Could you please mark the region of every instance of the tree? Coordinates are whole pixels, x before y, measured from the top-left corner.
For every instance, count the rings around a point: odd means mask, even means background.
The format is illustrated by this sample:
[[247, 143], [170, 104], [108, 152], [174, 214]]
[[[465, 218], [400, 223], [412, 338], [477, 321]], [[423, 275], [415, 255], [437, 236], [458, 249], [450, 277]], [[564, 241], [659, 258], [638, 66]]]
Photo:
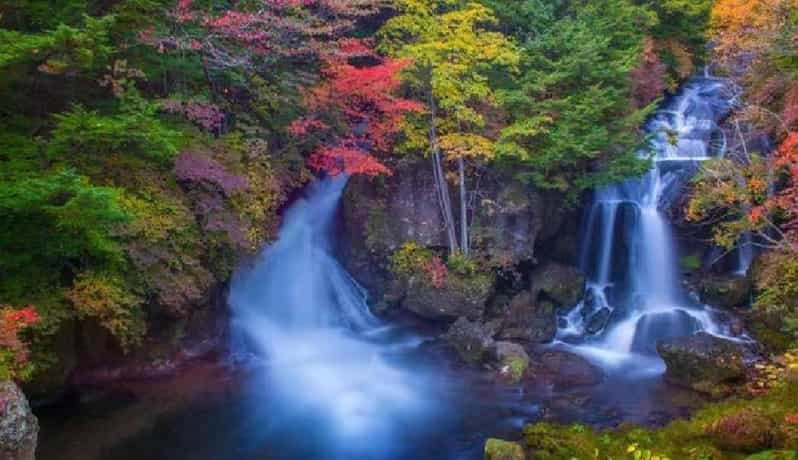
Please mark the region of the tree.
[[[421, 104], [395, 95], [401, 84], [399, 74], [407, 65], [407, 61], [373, 58], [379, 60], [375, 64], [358, 67], [339, 59], [328, 62], [324, 72], [325, 78], [321, 83], [309, 90], [305, 98], [307, 114], [294, 122], [290, 131], [297, 137], [301, 136], [316, 144], [308, 162], [311, 168], [333, 174], [361, 174], [371, 176], [390, 173], [389, 169], [377, 159], [374, 154], [387, 154], [401, 125], [401, 121], [405, 114], [422, 110]], [[367, 49], [362, 49], [366, 54], [371, 52]]]
[[[501, 69], [512, 71], [518, 62], [518, 55], [514, 46], [503, 34], [490, 30], [499, 23], [490, 9], [477, 3], [455, 2], [435, 0], [401, 0], [396, 6], [399, 14], [387, 22], [378, 33], [380, 42], [379, 49], [395, 57], [410, 59], [412, 63], [404, 73], [404, 79], [428, 108], [424, 117], [415, 117], [416, 125], [408, 124], [406, 136], [413, 141], [420, 138], [419, 132], [427, 132], [428, 143], [422, 147], [424, 153], [430, 154], [450, 252], [455, 253], [460, 250], [468, 255], [469, 249], [466, 167], [466, 159], [490, 160], [493, 156], [493, 143], [486, 135], [485, 111], [496, 106], [495, 91], [491, 84], [492, 73]], [[455, 221], [443, 161], [448, 158], [456, 162], [460, 197], [460, 239], [458, 243]], [[418, 142], [406, 144], [414, 147], [420, 146]]]
[[636, 158], [642, 140], [639, 129], [652, 107], [634, 110], [629, 96], [630, 74], [639, 62], [646, 30], [655, 22], [651, 12], [626, 0], [602, 0], [573, 6], [551, 21], [545, 29], [522, 44], [519, 79], [500, 94], [503, 106], [510, 118], [508, 126], [502, 131], [497, 143], [497, 159], [515, 172], [518, 178], [542, 188], [556, 190], [573, 201], [585, 190], [642, 173], [647, 169], [647, 163]]

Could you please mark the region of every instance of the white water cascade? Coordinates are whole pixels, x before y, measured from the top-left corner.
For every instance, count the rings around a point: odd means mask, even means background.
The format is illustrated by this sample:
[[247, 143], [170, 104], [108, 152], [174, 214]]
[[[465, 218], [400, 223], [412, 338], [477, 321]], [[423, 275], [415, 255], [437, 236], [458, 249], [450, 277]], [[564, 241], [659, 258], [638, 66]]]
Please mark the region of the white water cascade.
[[602, 365], [606, 369], [628, 373], [632, 367], [637, 372], [658, 373], [665, 368], [656, 355], [656, 343], [665, 338], [688, 335], [701, 330], [722, 336], [724, 330], [713, 318], [712, 312], [682, 291], [677, 264], [677, 248], [662, 208], [677, 196], [684, 182], [695, 170], [697, 162], [725, 154], [725, 140], [716, 123], [728, 112], [730, 104], [723, 80], [706, 76], [692, 79], [681, 92], [654, 114], [646, 129], [651, 138], [652, 151], [640, 155], [653, 155], [652, 168], [643, 177], [612, 185], [597, 191], [587, 222], [583, 245], [582, 266], [589, 277], [585, 297], [561, 322], [558, 345], [567, 347]]
[[347, 178], [324, 179], [311, 187], [308, 196], [294, 204], [285, 217], [278, 241], [264, 251], [253, 267], [238, 274], [234, 279], [229, 300], [234, 313], [234, 330], [239, 332], [248, 349], [265, 360], [264, 377], [256, 381], [267, 395], [269, 407], [263, 408], [264, 416], [277, 432], [263, 435], [272, 438], [295, 438], [285, 443], [295, 450], [297, 445], [314, 446], [301, 454], [293, 452], [284, 458], [390, 458], [405, 427], [427, 421], [436, 404], [430, 395], [434, 384], [418, 366], [402, 361], [402, 349], [416, 348], [420, 341], [416, 336], [398, 334], [395, 329], [384, 325], [369, 312], [365, 293], [333, 256], [330, 241], [335, 215]]

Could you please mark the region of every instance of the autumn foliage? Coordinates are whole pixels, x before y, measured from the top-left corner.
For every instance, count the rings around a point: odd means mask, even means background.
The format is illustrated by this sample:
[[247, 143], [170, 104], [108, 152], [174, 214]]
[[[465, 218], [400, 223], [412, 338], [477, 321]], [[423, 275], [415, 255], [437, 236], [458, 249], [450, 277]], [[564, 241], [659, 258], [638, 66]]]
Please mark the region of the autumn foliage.
[[25, 329], [39, 322], [39, 317], [35, 309], [30, 306], [19, 309], [9, 306], [0, 306], [0, 380], [13, 379], [25, 379], [30, 372], [28, 360], [29, 352], [27, 347], [20, 337], [20, 333]]
[[390, 174], [390, 170], [374, 156], [388, 152], [400, 127], [403, 116], [409, 112], [420, 112], [423, 107], [419, 103], [396, 96], [401, 83], [398, 75], [407, 65], [407, 61], [383, 59], [374, 65], [359, 67], [340, 60], [328, 62], [322, 82], [309, 90], [305, 98], [307, 115], [295, 121], [289, 129], [295, 137], [303, 137], [318, 141], [308, 161], [310, 168], [332, 174], [360, 174], [370, 176]]

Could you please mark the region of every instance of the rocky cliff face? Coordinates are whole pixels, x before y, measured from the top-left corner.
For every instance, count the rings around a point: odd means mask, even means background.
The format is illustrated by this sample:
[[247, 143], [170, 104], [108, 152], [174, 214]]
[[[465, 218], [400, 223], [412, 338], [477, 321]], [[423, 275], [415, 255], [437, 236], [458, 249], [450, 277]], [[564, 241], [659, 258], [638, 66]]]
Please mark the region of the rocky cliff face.
[[[353, 178], [346, 190], [342, 207], [341, 252], [343, 262], [355, 278], [367, 288], [377, 309], [404, 310], [426, 319], [450, 324], [459, 318], [490, 331], [489, 340], [511, 340], [525, 344], [546, 342], [552, 339], [556, 330], [556, 311], [574, 305], [583, 294], [584, 278], [573, 265], [577, 258], [580, 215], [577, 210], [569, 211], [560, 198], [547, 196], [539, 191], [506, 177], [487, 175], [480, 178], [471, 197], [470, 228], [474, 260], [478, 266], [477, 272], [465, 275], [450, 269], [445, 283], [437, 286], [425, 280], [423, 274], [400, 277], [392, 272], [391, 256], [406, 243], [412, 242], [444, 256], [446, 252], [446, 239], [431, 169], [425, 160], [398, 167], [391, 177], [377, 179]], [[451, 190], [452, 196], [457, 197], [457, 190]]]

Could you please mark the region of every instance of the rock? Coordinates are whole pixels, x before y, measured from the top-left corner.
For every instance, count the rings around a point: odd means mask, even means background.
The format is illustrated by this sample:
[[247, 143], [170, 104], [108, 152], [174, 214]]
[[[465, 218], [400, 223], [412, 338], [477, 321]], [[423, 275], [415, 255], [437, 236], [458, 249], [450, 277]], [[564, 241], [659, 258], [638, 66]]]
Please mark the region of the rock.
[[745, 306], [749, 303], [752, 289], [752, 281], [749, 277], [731, 276], [709, 275], [699, 281], [699, 295], [702, 302], [715, 307], [728, 309]]
[[503, 339], [514, 339], [540, 343], [550, 342], [555, 337], [557, 329], [557, 321], [556, 312], [553, 304], [549, 302], [535, 302], [530, 292], [524, 291], [515, 296], [511, 301], [506, 311], [502, 316], [502, 328], [499, 336]]
[[546, 227], [556, 233], [562, 220], [561, 213], [556, 213], [547, 219], [544, 199], [534, 190], [511, 179], [491, 176], [488, 181], [481, 183], [480, 187], [487, 193], [483, 193], [473, 218], [471, 227], [475, 250], [479, 251], [484, 257], [496, 263], [510, 265], [534, 258], [535, 243], [539, 233]]
[[405, 296], [401, 303], [404, 308], [422, 317], [429, 319], [452, 319], [463, 317], [473, 320], [481, 318], [485, 310], [487, 301], [494, 289], [495, 276], [491, 274], [479, 273], [466, 277], [449, 272], [445, 286], [439, 288], [434, 286], [426, 280], [413, 278], [407, 281], [406, 286]]
[[742, 345], [701, 332], [692, 336], [664, 340], [657, 345], [657, 351], [666, 363], [666, 379], [672, 383], [692, 388], [698, 391], [710, 393], [722, 388], [721, 384], [741, 379], [745, 376], [744, 351]]
[[707, 430], [707, 434], [715, 445], [720, 448], [726, 450], [748, 452], [754, 452], [772, 447], [775, 437], [776, 423], [769, 417], [757, 409], [744, 409], [737, 413], [725, 416], [712, 423]]
[[530, 359], [523, 346], [515, 343], [503, 341], [495, 342], [493, 353], [499, 365], [500, 374], [504, 379], [510, 383], [517, 383], [523, 378], [529, 366]]
[[25, 396], [16, 384], [10, 381], [0, 382], [0, 457], [4, 460], [34, 460], [39, 428], [37, 419], [32, 412]]
[[484, 451], [484, 460], [525, 460], [526, 458], [522, 447], [518, 443], [501, 440], [499, 439], [491, 438], [486, 441]]
[[585, 278], [582, 272], [577, 268], [557, 263], [551, 262], [539, 267], [533, 271], [531, 284], [533, 296], [538, 300], [541, 295], [556, 303], [558, 308], [570, 308], [577, 304], [584, 294], [585, 290]]
[[597, 311], [588, 318], [587, 324], [585, 330], [589, 334], [596, 334], [601, 331], [605, 328], [610, 318], [611, 314], [611, 310], [607, 307], [603, 307]]
[[573, 386], [594, 385], [600, 383], [603, 379], [603, 374], [601, 370], [579, 355], [560, 350], [546, 351], [540, 356], [535, 364], [535, 373], [558, 386]]
[[491, 331], [486, 325], [476, 321], [470, 321], [463, 316], [453, 323], [443, 337], [457, 352], [464, 361], [470, 363], [478, 363], [483, 361], [488, 358], [494, 343]]

